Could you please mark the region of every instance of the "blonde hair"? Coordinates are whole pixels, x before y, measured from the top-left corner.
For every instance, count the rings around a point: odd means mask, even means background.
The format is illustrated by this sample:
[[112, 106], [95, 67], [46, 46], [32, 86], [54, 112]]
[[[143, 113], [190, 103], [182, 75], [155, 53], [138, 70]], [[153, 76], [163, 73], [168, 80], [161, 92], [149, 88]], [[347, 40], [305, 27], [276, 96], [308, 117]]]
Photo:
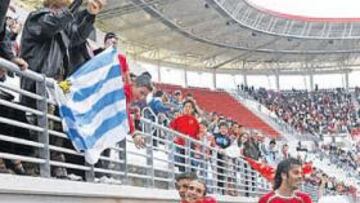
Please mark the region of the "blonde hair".
[[59, 8], [70, 6], [70, 5], [72, 2], [72, 0], [43, 0], [43, 6], [46, 7], [50, 7], [48, 8], [52, 7]]

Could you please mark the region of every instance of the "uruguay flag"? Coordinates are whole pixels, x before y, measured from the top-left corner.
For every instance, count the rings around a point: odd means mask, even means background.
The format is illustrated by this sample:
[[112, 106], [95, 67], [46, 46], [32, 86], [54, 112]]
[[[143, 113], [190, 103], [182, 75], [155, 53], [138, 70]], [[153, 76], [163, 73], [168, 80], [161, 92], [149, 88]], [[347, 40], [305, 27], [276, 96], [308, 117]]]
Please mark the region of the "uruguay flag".
[[86, 63], [82, 66], [65, 81], [60, 83], [60, 87], [55, 85], [55, 93], [59, 106], [59, 110], [63, 122], [64, 130], [68, 135], [77, 151], [85, 153], [85, 160], [91, 164], [95, 164], [98, 160], [102, 151], [110, 147], [112, 147], [125, 138], [129, 131], [129, 126], [126, 108], [126, 100], [124, 92], [124, 83], [122, 78], [121, 65], [119, 61], [117, 49], [109, 48]]

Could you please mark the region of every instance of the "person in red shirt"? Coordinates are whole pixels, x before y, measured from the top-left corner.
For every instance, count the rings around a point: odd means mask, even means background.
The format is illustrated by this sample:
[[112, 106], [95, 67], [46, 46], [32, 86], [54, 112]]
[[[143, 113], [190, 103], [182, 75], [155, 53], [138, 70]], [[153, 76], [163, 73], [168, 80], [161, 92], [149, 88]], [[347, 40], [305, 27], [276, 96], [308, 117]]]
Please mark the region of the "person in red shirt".
[[124, 92], [126, 99], [126, 108], [128, 113], [128, 117], [130, 132], [129, 132], [132, 136], [136, 147], [141, 148], [145, 147], [145, 142], [144, 137], [137, 133], [135, 133], [135, 125], [134, 120], [131, 116], [131, 103], [142, 100], [145, 100], [146, 96], [153, 90], [152, 82], [151, 81], [151, 77], [148, 73], [144, 73], [138, 76], [133, 80], [131, 80], [130, 74], [126, 58], [123, 54], [119, 54], [118, 58], [120, 65], [123, 79], [124, 83]]
[[278, 164], [275, 176], [273, 191], [266, 194], [259, 199], [259, 203], [313, 203], [309, 195], [305, 193], [298, 191], [302, 183], [302, 165], [300, 161], [296, 159], [290, 158], [282, 161]]
[[[183, 103], [183, 110], [182, 115], [179, 116], [174, 119], [170, 122], [170, 127], [176, 131], [177, 131], [192, 138], [192, 139], [199, 140], [198, 133], [199, 135], [200, 127], [199, 123], [193, 114], [197, 113], [195, 104], [192, 100], [188, 100]], [[185, 142], [186, 144], [184, 137], [178, 136], [174, 138], [174, 142], [177, 146], [176, 147], [176, 151], [177, 155], [175, 155], [175, 161], [179, 164], [175, 165], [179, 168], [179, 171], [185, 172], [185, 157], [184, 159], [185, 151]], [[191, 142], [189, 146], [192, 146]]]
[[207, 192], [207, 188], [205, 183], [197, 179], [190, 181], [187, 191], [185, 193], [185, 201], [180, 202], [183, 203], [217, 203], [216, 199], [212, 198], [214, 197], [206, 196]]

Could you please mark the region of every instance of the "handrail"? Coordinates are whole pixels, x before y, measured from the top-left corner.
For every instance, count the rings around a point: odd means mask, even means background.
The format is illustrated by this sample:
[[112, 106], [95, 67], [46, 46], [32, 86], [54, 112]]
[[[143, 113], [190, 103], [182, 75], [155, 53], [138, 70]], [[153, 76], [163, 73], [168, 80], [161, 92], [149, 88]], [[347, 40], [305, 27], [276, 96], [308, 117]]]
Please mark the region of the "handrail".
[[[144, 185], [153, 187], [160, 183], [169, 189], [174, 188], [175, 176], [178, 172], [174, 170], [180, 166], [184, 167], [186, 171], [197, 171], [198, 175], [208, 182], [212, 193], [223, 190], [228, 191], [234, 191], [245, 195], [247, 193], [253, 196], [257, 196], [270, 190], [270, 184], [263, 179], [257, 172], [253, 171], [250, 167], [244, 168], [247, 164], [242, 157], [235, 158], [227, 158], [219, 159], [216, 155], [220, 153], [219, 149], [209, 146], [204, 142], [192, 139], [187, 136], [166, 127], [156, 122], [141, 117], [140, 122], [143, 126], [141, 134], [146, 138], [146, 148], [138, 150], [134, 146], [131, 139], [127, 139], [116, 147], [110, 149], [110, 155], [103, 155], [100, 158], [99, 165], [91, 166], [79, 161], [75, 157], [75, 163], [71, 162], [55, 160], [50, 155], [54, 153], [60, 153], [68, 156], [83, 157], [84, 153], [78, 153], [73, 149], [51, 142], [52, 139], [67, 139], [67, 137], [63, 132], [55, 130], [47, 124], [49, 121], [59, 123], [60, 119], [57, 116], [46, 113], [46, 108], [40, 109], [31, 109], [21, 104], [14, 104], [8, 101], [1, 100], [1, 105], [8, 108], [23, 112], [29, 112], [31, 115], [46, 118], [42, 121], [44, 125], [38, 126], [33, 123], [24, 121], [19, 121], [14, 118], [10, 118], [0, 113], [0, 124], [6, 124], [15, 128], [23, 129], [40, 139], [30, 140], [23, 138], [16, 138], [6, 132], [1, 132], [0, 141], [5, 141], [38, 149], [41, 153], [41, 157], [35, 157], [31, 154], [21, 155], [17, 152], [5, 153], [0, 152], [0, 158], [14, 160], [18, 160], [35, 164], [40, 166], [40, 176], [45, 177], [50, 177], [54, 168], [64, 168], [78, 171], [84, 179], [90, 182], [95, 181], [102, 181], [99, 175], [104, 174], [108, 177], [119, 179], [125, 184], [132, 184], [133, 179], [140, 179]], [[21, 76], [32, 79], [50, 88], [54, 88], [54, 81], [30, 70], [22, 71], [14, 64], [3, 59], [0, 59], [0, 67], [16, 73]], [[206, 152], [201, 153], [202, 159], [198, 159], [192, 155], [197, 152], [192, 147], [193, 144], [201, 146], [203, 150], [209, 150], [213, 154], [207, 158]], [[182, 137], [186, 143], [184, 147], [176, 145], [173, 141], [175, 137]], [[46, 94], [39, 94], [39, 101], [46, 101]], [[158, 133], [163, 133], [164, 137], [153, 137], [154, 130]], [[184, 163], [177, 162], [176, 157], [183, 157]], [[22, 95], [25, 93], [14, 87], [11, 88]], [[156, 146], [152, 146], [155, 140], [162, 142]], [[233, 188], [228, 188], [229, 181], [236, 186]], [[185, 153], [178, 152], [177, 149], [182, 149]], [[197, 166], [193, 165], [196, 161]], [[151, 109], [147, 109], [152, 113]], [[115, 153], [116, 156], [111, 155]]]

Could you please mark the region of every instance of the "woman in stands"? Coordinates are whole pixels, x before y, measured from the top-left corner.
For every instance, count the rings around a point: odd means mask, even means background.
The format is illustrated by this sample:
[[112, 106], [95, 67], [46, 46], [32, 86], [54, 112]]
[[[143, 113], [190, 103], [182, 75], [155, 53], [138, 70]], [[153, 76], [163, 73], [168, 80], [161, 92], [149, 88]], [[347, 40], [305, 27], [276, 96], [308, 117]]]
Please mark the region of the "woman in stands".
[[[198, 135], [200, 130], [200, 126], [195, 116], [197, 112], [195, 103], [192, 100], [188, 100], [183, 103], [183, 110], [182, 114], [171, 121], [170, 126], [173, 129], [183, 134], [188, 136], [193, 139], [198, 140], [199, 140]], [[184, 159], [185, 152], [186, 142], [184, 138], [179, 136], [176, 136], [174, 141], [177, 146], [176, 147], [176, 153], [181, 155], [180, 156], [176, 155], [174, 160], [180, 165], [177, 165], [180, 171], [184, 172], [185, 170], [185, 157]]]

